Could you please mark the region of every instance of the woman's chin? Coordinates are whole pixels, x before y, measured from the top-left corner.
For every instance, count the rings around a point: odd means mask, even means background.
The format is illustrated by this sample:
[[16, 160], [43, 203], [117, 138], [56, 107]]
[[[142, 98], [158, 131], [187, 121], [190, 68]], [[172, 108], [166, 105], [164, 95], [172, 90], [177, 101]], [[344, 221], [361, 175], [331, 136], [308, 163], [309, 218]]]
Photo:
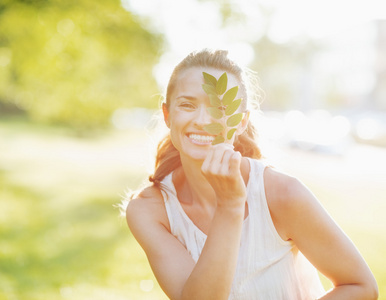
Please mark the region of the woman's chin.
[[200, 162], [203, 162], [205, 159], [208, 153], [209, 148], [205, 148], [207, 149], [193, 150], [191, 149], [189, 152], [185, 153], [185, 155], [184, 156], [189, 159], [192, 160]]

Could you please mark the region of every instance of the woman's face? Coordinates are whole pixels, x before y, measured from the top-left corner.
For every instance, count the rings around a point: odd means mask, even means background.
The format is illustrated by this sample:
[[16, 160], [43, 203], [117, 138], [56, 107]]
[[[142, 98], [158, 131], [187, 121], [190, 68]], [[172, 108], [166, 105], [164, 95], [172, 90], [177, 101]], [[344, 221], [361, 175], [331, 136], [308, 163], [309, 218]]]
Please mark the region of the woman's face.
[[[212, 123], [216, 120], [211, 117], [207, 110], [210, 106], [209, 97], [202, 88], [204, 81], [202, 72], [206, 72], [218, 78], [225, 72], [223, 71], [211, 68], [189, 68], [181, 73], [177, 80], [174, 90], [171, 95], [169, 109], [163, 108], [165, 120], [167, 125], [170, 129], [171, 139], [173, 144], [180, 153], [182, 159], [185, 156], [195, 160], [204, 160], [214, 138], [214, 136], [209, 134], [203, 129], [205, 125]], [[228, 74], [228, 89], [239, 84], [233, 74]], [[240, 98], [239, 94], [236, 98]]]

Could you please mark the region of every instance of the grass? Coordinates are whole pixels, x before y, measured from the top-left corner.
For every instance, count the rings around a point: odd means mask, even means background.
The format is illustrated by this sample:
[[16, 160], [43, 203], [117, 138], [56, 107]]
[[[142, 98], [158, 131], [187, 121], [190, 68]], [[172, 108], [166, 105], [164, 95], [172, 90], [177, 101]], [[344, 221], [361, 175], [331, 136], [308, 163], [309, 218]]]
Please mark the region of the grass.
[[[23, 121], [0, 120], [0, 232], [1, 236], [0, 251], [0, 299], [8, 300], [96, 299], [143, 299], [162, 300], [166, 299], [156, 282], [143, 252], [133, 238], [114, 205], [118, 203], [126, 189], [137, 187], [147, 175], [147, 169], [151, 164], [144, 153], [149, 146], [148, 138], [142, 132], [130, 131], [117, 132], [113, 131], [88, 137], [75, 136], [63, 128], [40, 126]], [[339, 173], [346, 169], [344, 160], [289, 151], [278, 160], [284, 168], [304, 180], [358, 247], [376, 276], [381, 293], [380, 299], [386, 299], [386, 257], [386, 226], [383, 220], [386, 209], [383, 202], [386, 189], [382, 184], [385, 173], [372, 176], [370, 171], [364, 173], [364, 178], [352, 175], [346, 177]], [[333, 165], [336, 178], [323, 174], [313, 175], [315, 170], [327, 164]], [[327, 288], [330, 283], [323, 281]]]
[[[283, 169], [301, 179], [317, 197], [332, 217], [353, 242], [366, 261], [376, 278], [380, 293], [379, 299], [386, 299], [386, 224], [385, 220], [386, 206], [385, 198], [386, 192], [386, 149], [363, 145], [353, 145], [343, 157], [323, 155], [289, 149], [279, 155], [276, 160]], [[321, 275], [324, 286], [327, 290], [332, 287], [330, 282]]]
[[141, 152], [137, 148], [146, 141], [138, 132], [111, 133], [98, 137], [81, 138], [74, 136], [60, 128], [46, 128], [22, 122], [1, 122], [0, 124], [0, 232], [2, 239], [0, 246], [0, 299], [40, 299], [166, 299], [155, 281], [142, 251], [131, 236], [124, 219], [120, 218], [118, 209], [114, 207], [121, 199], [126, 189], [137, 187], [145, 177], [146, 169], [138, 156]]

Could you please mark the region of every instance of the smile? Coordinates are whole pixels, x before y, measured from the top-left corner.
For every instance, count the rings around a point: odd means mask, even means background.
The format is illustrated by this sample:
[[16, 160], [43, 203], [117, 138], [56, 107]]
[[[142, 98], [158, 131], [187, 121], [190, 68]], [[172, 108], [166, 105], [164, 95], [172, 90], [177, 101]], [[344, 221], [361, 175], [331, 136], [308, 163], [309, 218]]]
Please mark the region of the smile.
[[207, 144], [211, 144], [213, 142], [214, 138], [215, 137], [207, 135], [193, 134], [189, 134], [188, 136], [189, 138], [193, 143], [207, 145]]

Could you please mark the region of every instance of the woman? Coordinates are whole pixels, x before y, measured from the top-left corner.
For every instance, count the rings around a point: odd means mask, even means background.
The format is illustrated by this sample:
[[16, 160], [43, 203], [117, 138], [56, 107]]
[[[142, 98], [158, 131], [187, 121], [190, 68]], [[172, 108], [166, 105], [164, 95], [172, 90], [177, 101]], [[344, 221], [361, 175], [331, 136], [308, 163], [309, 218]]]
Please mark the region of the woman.
[[[374, 277], [356, 248], [325, 211], [310, 191], [296, 179], [265, 166], [260, 160], [261, 155], [255, 141], [255, 131], [248, 119], [247, 104], [249, 100], [245, 75], [239, 67], [227, 57], [227, 51], [202, 51], [189, 54], [174, 70], [167, 87], [166, 100], [162, 107], [165, 122], [171, 133], [159, 144], [154, 175], [149, 178], [152, 183], [129, 202], [126, 213], [128, 225], [134, 236], [145, 251], [153, 271], [160, 285], [170, 299], [260, 299], [268, 300], [331, 299], [377, 299], [378, 293]], [[229, 86], [239, 86], [237, 97], [243, 99], [238, 111], [245, 113], [231, 141], [212, 146], [213, 137], [203, 129], [214, 121], [207, 109], [210, 105], [209, 98], [201, 86], [204, 82], [203, 71], [217, 78], [226, 71]], [[326, 293], [321, 286], [316, 269], [332, 281], [334, 288]]]

